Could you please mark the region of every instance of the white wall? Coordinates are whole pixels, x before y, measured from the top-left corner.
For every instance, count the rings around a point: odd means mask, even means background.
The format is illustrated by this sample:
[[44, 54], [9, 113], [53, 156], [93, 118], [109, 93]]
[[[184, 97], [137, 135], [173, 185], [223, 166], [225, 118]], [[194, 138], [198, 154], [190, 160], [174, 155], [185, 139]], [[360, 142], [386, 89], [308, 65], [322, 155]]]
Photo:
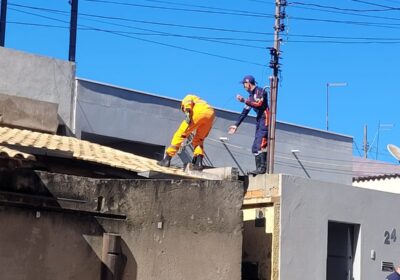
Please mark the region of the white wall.
[[399, 194], [400, 192], [400, 178], [396, 177], [397, 178], [390, 178], [373, 180], [363, 181], [353, 182], [353, 186], [369, 189], [377, 190]]
[[[336, 221], [346, 223], [360, 224], [360, 235], [358, 241], [359, 268], [354, 267], [354, 280], [369, 280], [384, 279], [388, 272], [381, 272], [381, 261], [398, 263], [400, 259], [400, 238], [395, 242], [391, 240], [390, 244], [384, 244], [386, 230], [390, 232], [394, 229], [400, 233], [400, 196], [396, 194], [359, 188], [350, 186], [323, 182], [285, 175], [281, 175], [281, 220], [280, 261], [280, 279], [310, 279], [314, 280], [326, 279], [326, 274], [328, 221]], [[376, 259], [372, 260], [370, 256], [371, 249], [376, 251]]]

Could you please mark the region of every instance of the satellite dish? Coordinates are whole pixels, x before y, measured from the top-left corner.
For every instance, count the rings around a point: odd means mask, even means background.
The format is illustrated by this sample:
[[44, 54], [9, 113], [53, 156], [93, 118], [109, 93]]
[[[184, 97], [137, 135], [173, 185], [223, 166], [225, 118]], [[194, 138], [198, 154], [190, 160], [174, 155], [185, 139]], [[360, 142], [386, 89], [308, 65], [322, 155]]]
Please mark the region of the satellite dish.
[[391, 144], [389, 144], [388, 143], [387, 148], [391, 155], [399, 161], [400, 161], [400, 148], [395, 145]]

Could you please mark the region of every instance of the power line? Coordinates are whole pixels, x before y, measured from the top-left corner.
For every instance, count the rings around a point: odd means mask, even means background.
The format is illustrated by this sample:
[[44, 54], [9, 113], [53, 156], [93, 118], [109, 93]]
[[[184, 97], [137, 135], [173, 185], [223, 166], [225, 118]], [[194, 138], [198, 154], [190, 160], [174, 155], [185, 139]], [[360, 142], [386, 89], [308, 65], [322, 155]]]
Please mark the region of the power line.
[[[80, 13], [81, 16], [93, 17], [105, 19], [116, 20], [126, 21], [131, 22], [148, 24], [166, 26], [174, 27], [178, 27], [194, 29], [199, 29], [215, 31], [219, 31], [237, 33], [244, 33], [262, 35], [273, 35], [273, 32], [260, 32], [248, 30], [239, 30], [222, 28], [210, 27], [187, 25], [169, 23], [152, 21], [136, 20], [125, 18], [100, 15], [83, 13]], [[15, 6], [43, 11], [63, 13], [67, 14], [69, 12], [59, 10], [49, 9], [24, 5], [14, 4], [8, 4], [11, 6]]]
[[[126, 27], [126, 28], [130, 28], [139, 29], [139, 30], [152, 32], [152, 34], [136, 33], [129, 32], [123, 31], [112, 30], [108, 30], [96, 28], [98, 31], [113, 32], [124, 34], [148, 35], [161, 36], [175, 37], [182, 38], [186, 38], [205, 41], [210, 42], [235, 46], [250, 48], [260, 49], [265, 50], [265, 47], [256, 46], [245, 44], [241, 44], [229, 42], [222, 41], [220, 41], [226, 39], [224, 38], [216, 38], [197, 36], [182, 35], [180, 34], [163, 32], [155, 30], [140, 28], [124, 25], [118, 24], [106, 23], [109, 24]], [[88, 29], [94, 30], [94, 28], [90, 27], [92, 28], [87, 28], [84, 30], [90, 30]], [[47, 9], [44, 11], [49, 12], [54, 12]], [[264, 40], [260, 40], [258, 41], [267, 42]], [[98, 22], [105, 23], [107, 22], [101, 21]], [[228, 40], [231, 39], [235, 39], [233, 38], [227, 38]], [[23, 11], [17, 10], [18, 11], [22, 12]], [[247, 39], [243, 39], [241, 40], [245, 40]]]
[[391, 0], [384, 0], [384, 1], [393, 3], [398, 4], [400, 4], [400, 2], [399, 1]]
[[[239, 62], [265, 67], [266, 65], [241, 59], [238, 59], [222, 55], [215, 54], [203, 51], [196, 50], [184, 47], [178, 46], [172, 44], [164, 43], [152, 40], [135, 37], [128, 34], [124, 34], [123, 32], [106, 30], [89, 26], [83, 26], [89, 28], [92, 30], [97, 31], [98, 31], [119, 36], [125, 37], [137, 40], [154, 44], [172, 48], [183, 50], [190, 52], [201, 54], [222, 59]], [[16, 10], [18, 9], [14, 9], [12, 10], [16, 11], [36, 16], [65, 23], [69, 23], [68, 22], [61, 20], [37, 14], [24, 11]]]
[[[287, 7], [299, 9], [316, 11], [320, 11], [328, 13], [346, 15], [350, 15], [360, 17], [372, 18], [379, 19], [384, 19], [389, 20], [400, 21], [400, 18], [396, 18], [384, 16], [370, 15], [362, 14], [358, 13], [354, 13], [334, 10], [330, 10], [319, 8], [313, 8], [301, 6], [297, 6], [292, 4], [293, 5], [291, 5]], [[267, 4], [272, 4], [269, 2], [267, 2], [259, 0], [247, 0], [249, 1], [262, 3]]]
[[252, 14], [256, 13], [260, 15], [264, 15], [264, 14], [251, 11], [238, 10], [230, 9], [215, 7], [199, 5], [189, 4], [180, 3], [168, 1], [154, 0], [144, 0], [142, 1], [150, 2], [154, 2], [159, 3], [176, 5], [188, 7], [193, 7], [206, 9], [210, 9], [222, 11], [226, 11], [243, 13], [247, 13]]
[[[183, 38], [198, 39], [205, 40], [211, 42], [219, 43], [223, 43], [236, 46], [248, 47], [252, 48], [265, 49], [264, 47], [250, 46], [252, 45], [237, 44], [218, 41], [220, 40], [246, 40], [248, 39], [230, 38], [222, 38], [218, 37], [214, 38], [213, 37], [191, 36], [187, 36], [178, 34], [166, 33], [153, 33], [159, 31], [152, 31], [151, 33], [135, 32], [126, 31], [118, 30], [112, 30], [100, 28], [88, 27], [80, 27], [79, 30], [90, 30], [97, 31], [112, 32], [124, 34], [138, 35], [149, 36], [153, 36], [176, 37]], [[29, 22], [11, 21], [7, 21], [8, 24], [14, 24], [30, 26], [44, 27], [55, 28], [68, 29], [68, 26], [62, 26], [46, 24], [41, 24]], [[261, 42], [267, 42], [266, 40]]]
[[174, 8], [162, 6], [157, 6], [137, 4], [123, 2], [103, 0], [86, 0], [84, 1], [91, 2], [120, 5], [134, 7], [148, 8], [155, 9], [167, 10], [180, 11], [188, 12], [203, 13], [209, 14], [228, 15], [240, 16], [249, 17], [269, 18], [273, 18], [273, 15], [270, 15], [256, 12], [231, 10], [232, 12], [215, 11], [211, 10], [192, 9], [178, 8]]
[[[81, 16], [92, 18], [96, 18], [114, 20], [119, 20], [123, 21], [155, 25], [178, 27], [226, 32], [239, 33], [248, 33], [262, 35], [270, 35], [274, 33], [229, 29], [208, 27], [202, 26], [198, 26], [175, 24], [159, 22], [135, 20], [118, 17], [112, 17], [100, 15], [81, 13]], [[290, 34], [291, 37], [315, 38], [328, 39], [355, 40], [363, 40], [360, 42], [346, 42], [329, 40], [331, 41], [311, 41], [291, 40], [287, 40], [284, 42], [299, 43], [321, 43], [344, 44], [354, 44], [369, 43], [367, 44], [379, 43], [375, 41], [398, 41], [400, 38], [359, 37], [333, 36], [314, 35], [306, 34]], [[106, 22], [102, 21], [98, 22], [129, 28], [132, 28], [147, 31], [158, 32], [160, 37], [161, 35], [168, 36], [168, 35], [178, 37], [190, 38], [208, 40], [238, 40], [249, 41], [268, 42], [267, 40], [253, 39], [247, 39], [229, 38], [217, 37], [213, 38], [211, 37], [191, 36], [167, 33], [153, 30]], [[47, 12], [51, 12], [61, 14], [68, 14], [68, 12], [58, 10], [14, 4], [10, 4], [15, 6]], [[398, 42], [381, 42], [381, 44], [387, 44], [396, 43]], [[247, 47], [254, 47], [256, 46], [243, 45]], [[369, 39], [368, 43], [364, 41]], [[259, 49], [263, 47], [255, 47]]]
[[[200, 26], [186, 25], [160, 22], [137, 20], [119, 17], [113, 17], [101, 15], [82, 13], [79, 14], [82, 16], [104, 19], [125, 21], [130, 22], [147, 24], [165, 26], [195, 29], [215, 31], [235, 33], [241, 33], [261, 35], [273, 35], [273, 33], [244, 30], [231, 29]], [[334, 36], [315, 35], [303, 34], [291, 34], [288, 36], [297, 37], [322, 38], [331, 39], [357, 40], [399, 40], [400, 38], [389, 38], [367, 37], [356, 37]], [[61, 10], [48, 9], [40, 7], [35, 7], [23, 5], [13, 4], [9, 4], [11, 5], [31, 9], [49, 12], [67, 14], [69, 13]], [[255, 41], [258, 39], [248, 39]], [[121, 26], [128, 27], [125, 25], [118, 25]], [[339, 42], [331, 42], [334, 43], [341, 43]], [[258, 41], [264, 41], [263, 39]], [[111, 24], [110, 22], [106, 24]]]
[[317, 4], [310, 3], [296, 2], [290, 2], [288, 3], [289, 5], [294, 4], [299, 5], [316, 7], [320, 8], [324, 8], [342, 11], [361, 12], [376, 12], [389, 11], [398, 10], [398, 8], [386, 7], [388, 8], [380, 9], [358, 9], [342, 8], [334, 6], [329, 6]]
[[50, 28], [56, 28], [65, 29], [69, 29], [69, 26], [52, 25], [48, 24], [42, 24], [27, 22], [11, 21], [7, 21], [7, 24], [13, 24], [29, 26], [43, 27]]
[[322, 19], [316, 18], [296, 17], [291, 17], [291, 19], [307, 21], [321, 22], [334, 23], [338, 23], [351, 25], [355, 25], [373, 27], [378, 27], [387, 28], [398, 29], [395, 27], [400, 26], [400, 24], [390, 23], [386, 23], [366, 22], [359, 21], [345, 20], [338, 20]]
[[369, 5], [380, 7], [396, 10], [399, 10], [400, 8], [396, 8], [392, 7], [379, 4], [373, 3], [367, 1], [357, 0], [352, 0], [353, 2], [357, 2]]
[[13, 8], [7, 8], [10, 10], [16, 11], [18, 12], [27, 14], [43, 18], [51, 20], [65, 23], [69, 24], [69, 21], [62, 20], [46, 16], [33, 13], [25, 11], [20, 10]]
[[102, 29], [95, 29], [95, 30], [116, 35], [134, 39], [145, 42], [152, 43], [154, 44], [168, 47], [186, 51], [205, 55], [209, 56], [223, 59], [233, 61], [245, 63], [254, 65], [259, 66], [265, 67], [266, 65], [245, 60], [241, 59], [238, 59], [222, 55], [215, 54], [203, 51], [196, 50], [170, 44], [166, 43], [164, 43], [152, 40], [135, 37], [117, 32], [101, 30]]
[[[78, 30], [88, 30], [115, 33], [146, 36], [151, 36], [172, 37], [193, 39], [202, 40], [209, 42], [231, 45], [235, 46], [252, 48], [261, 49], [265, 49], [265, 47], [261, 47], [243, 44], [239, 44], [220, 41], [223, 40], [228, 40], [247, 41], [252, 39], [242, 38], [211, 37], [199, 36], [192, 36], [177, 34], [163, 32], [147, 29], [141, 29], [140, 27], [139, 30], [149, 31], [150, 33], [137, 32], [133, 32], [120, 30], [113, 30], [101, 28], [89, 27], [79, 27]], [[331, 44], [400, 44], [400, 39], [388, 38], [389, 41], [362, 41], [358, 42], [340, 41], [323, 41], [291, 40], [282, 40], [282, 42], [287, 43], [308, 43]], [[14, 24], [32, 26], [42, 27], [59, 28], [67, 29], [67, 26], [58, 26], [46, 24], [41, 24], [26, 22], [9, 21], [6, 23]], [[273, 41], [264, 40], [260, 40], [254, 39], [254, 41], [259, 42], [268, 43]], [[382, 40], [382, 38], [376, 38], [376, 40]], [[369, 39], [374, 40], [374, 37]], [[13, 9], [17, 12], [19, 10]], [[139, 29], [134, 27], [130, 27], [132, 28]], [[360, 39], [359, 37], [354, 39]], [[360, 38], [364, 40], [366, 38]]]
[[357, 42], [353, 41], [354, 42], [344, 41], [319, 41], [295, 40], [287, 40], [282, 42], [291, 43], [304, 43], [311, 44], [315, 43], [320, 44], [346, 44], [350, 45], [353, 44], [357, 45], [364, 44], [398, 44], [400, 43], [400, 39], [399, 41], [361, 41]]
[[[150, 34], [141, 34], [144, 35], [148, 35], [159, 36], [170, 37], [185, 38], [199, 40], [203, 41], [216, 43], [229, 45], [243, 47], [266, 50], [265, 49], [265, 47], [255, 46], [254, 45], [242, 44], [235, 43], [223, 41], [220, 40], [229, 40], [227, 41], [237, 40], [246, 41], [246, 39], [229, 38], [217, 37], [199, 36], [185, 35], [155, 30], [145, 28], [141, 28], [124, 25], [95, 20], [91, 20], [93, 21], [123, 27], [133, 29], [137, 29], [139, 30], [153, 32]], [[112, 31], [110, 32], [128, 33], [130, 32], [120, 31]], [[257, 42], [267, 42], [264, 40], [254, 40]]]
[[[250, 14], [249, 12], [245, 13], [229, 13], [212, 11], [188, 9], [173, 8], [169, 7], [159, 6], [153, 6], [136, 4], [121, 2], [105, 0], [84, 0], [90, 2], [96, 2], [114, 4], [130, 6], [144, 7], [149, 8], [153, 8], [170, 10], [183, 11], [196, 12], [205, 13], [220, 14], [239, 15], [239, 16], [272, 18], [274, 16], [264, 14], [254, 13]], [[396, 24], [385, 23], [367, 22], [347, 21], [333, 20], [313, 18], [295, 17], [291, 17], [291, 19], [311, 21], [327, 22], [334, 23], [339, 23], [357, 25], [364, 25], [368, 26], [381, 27], [390, 28], [390, 25], [398, 25]]]

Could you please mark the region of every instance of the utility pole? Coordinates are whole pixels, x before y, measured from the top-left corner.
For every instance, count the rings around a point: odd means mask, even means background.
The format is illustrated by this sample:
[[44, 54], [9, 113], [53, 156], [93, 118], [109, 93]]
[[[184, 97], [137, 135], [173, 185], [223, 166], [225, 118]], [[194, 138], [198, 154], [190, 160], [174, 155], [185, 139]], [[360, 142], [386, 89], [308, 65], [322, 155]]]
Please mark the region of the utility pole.
[[329, 83], [329, 81], [326, 85], [326, 129], [328, 132], [329, 128], [329, 88], [332, 87], [340, 87], [347, 86], [347, 83]]
[[279, 33], [285, 30], [285, 26], [281, 22], [286, 16], [285, 12], [285, 8], [287, 4], [287, 0], [275, 0], [276, 7], [275, 11], [274, 40], [274, 44], [273, 48], [270, 48], [270, 52], [271, 58], [269, 67], [273, 69], [273, 75], [269, 77], [270, 83], [271, 94], [270, 95], [270, 113], [269, 117], [268, 138], [268, 151], [267, 155], [268, 167], [268, 173], [271, 174], [274, 172], [275, 139], [276, 121], [277, 96], [279, 80], [278, 76], [279, 74], [279, 65], [280, 47], [281, 39]]
[[7, 0], [0, 0], [1, 1], [0, 18], [0, 46], [3, 47], [5, 46], [5, 41], [6, 23], [7, 4]]
[[367, 158], [368, 156], [368, 149], [367, 134], [367, 125], [365, 125], [364, 130], [364, 139], [363, 146], [364, 154], [364, 158]]
[[75, 62], [76, 50], [76, 45], [77, 29], [78, 9], [78, 0], [68, 0], [71, 5], [70, 27], [70, 31], [69, 50], [69, 61], [74, 62]]

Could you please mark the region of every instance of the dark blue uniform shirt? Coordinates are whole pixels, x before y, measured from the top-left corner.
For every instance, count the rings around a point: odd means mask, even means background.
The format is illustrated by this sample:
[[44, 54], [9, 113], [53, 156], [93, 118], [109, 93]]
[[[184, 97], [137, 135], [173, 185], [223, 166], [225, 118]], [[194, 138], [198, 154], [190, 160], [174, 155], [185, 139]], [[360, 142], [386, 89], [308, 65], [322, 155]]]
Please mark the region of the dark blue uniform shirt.
[[393, 272], [393, 273], [387, 276], [386, 279], [387, 280], [400, 280], [400, 274], [396, 273], [398, 272]]
[[249, 93], [249, 97], [245, 101], [246, 106], [245, 107], [241, 113], [238, 120], [235, 125], [239, 126], [249, 113], [252, 108], [256, 113], [257, 117], [256, 118], [257, 122], [261, 119], [266, 117], [265, 111], [268, 110], [268, 103], [267, 92], [263, 89], [259, 87], [255, 87], [253, 91]]

